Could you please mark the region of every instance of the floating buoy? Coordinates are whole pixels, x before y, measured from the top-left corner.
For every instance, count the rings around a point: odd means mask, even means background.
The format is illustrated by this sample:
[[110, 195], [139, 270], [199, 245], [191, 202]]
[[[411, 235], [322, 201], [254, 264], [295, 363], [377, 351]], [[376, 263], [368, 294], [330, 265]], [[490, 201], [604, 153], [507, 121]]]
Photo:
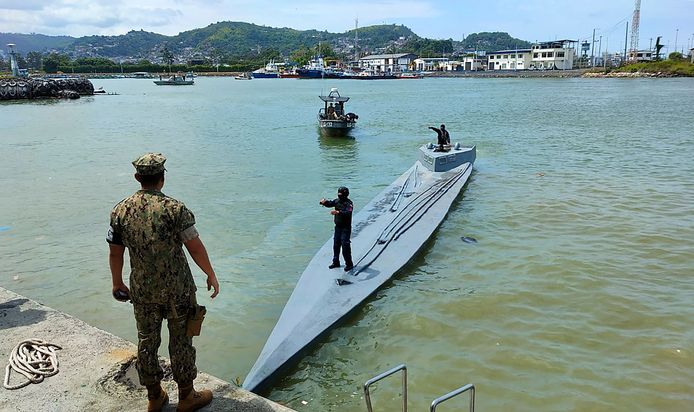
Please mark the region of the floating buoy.
[[477, 243], [477, 241], [476, 239], [471, 237], [467, 237], [463, 236], [462, 238], [461, 236], [461, 240], [466, 243], [471, 243], [469, 244]]

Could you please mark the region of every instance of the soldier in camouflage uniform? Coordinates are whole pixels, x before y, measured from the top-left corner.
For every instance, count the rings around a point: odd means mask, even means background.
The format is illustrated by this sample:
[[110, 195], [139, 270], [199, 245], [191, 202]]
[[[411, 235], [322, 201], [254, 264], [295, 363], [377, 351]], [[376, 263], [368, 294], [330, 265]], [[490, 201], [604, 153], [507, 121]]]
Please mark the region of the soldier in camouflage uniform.
[[[169, 332], [169, 351], [174, 379], [179, 386], [179, 398], [178, 411], [197, 410], [211, 401], [212, 394], [210, 390], [197, 391], [193, 390], [193, 381], [197, 375], [195, 360], [196, 353], [192, 343], [192, 337], [186, 335], [186, 323], [189, 309], [195, 302], [195, 284], [182, 245], [186, 247], [194, 261], [207, 276], [208, 291], [213, 288], [212, 299], [219, 293], [219, 285], [205, 248], [194, 225], [196, 221], [193, 214], [182, 202], [162, 194], [166, 157], [157, 153], [148, 153], [132, 162], [136, 170], [135, 178], [141, 185], [141, 190], [117, 204], [112, 210], [107, 240], [110, 248], [109, 261], [112, 277], [114, 297], [120, 300], [130, 299], [133, 304], [138, 334], [138, 354], [136, 366], [141, 384], [147, 387], [149, 400], [148, 411], [160, 411], [168, 400], [168, 396], [159, 383], [164, 375], [158, 361], [158, 351], [161, 341], [160, 332], [163, 319], [167, 319]], [[131, 271], [129, 288], [123, 283], [122, 272], [126, 247], [129, 252]]]

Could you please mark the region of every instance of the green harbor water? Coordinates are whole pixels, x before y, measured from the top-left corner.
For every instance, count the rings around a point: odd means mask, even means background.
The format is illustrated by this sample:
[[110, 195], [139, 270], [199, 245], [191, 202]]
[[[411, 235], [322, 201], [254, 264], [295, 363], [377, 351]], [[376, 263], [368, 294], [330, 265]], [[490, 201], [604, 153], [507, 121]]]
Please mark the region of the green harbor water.
[[[196, 339], [199, 368], [228, 381], [242, 380], [253, 364], [304, 267], [332, 233], [332, 218], [317, 200], [334, 195], [337, 186], [348, 185], [357, 210], [414, 163], [418, 145], [436, 139], [426, 127], [446, 123], [454, 141], [478, 146], [478, 158], [470, 181], [437, 232], [413, 260], [341, 326], [329, 332], [266, 396], [300, 411], [365, 411], [361, 387], [367, 379], [402, 362], [408, 366], [410, 410], [426, 410], [433, 399], [468, 382], [476, 385], [478, 411], [688, 411], [694, 401], [694, 79], [437, 79], [384, 81], [267, 79], [242, 82], [227, 78], [198, 78], [193, 87], [157, 87], [148, 79], [93, 80], [115, 95], [88, 97], [75, 101], [2, 103], [0, 111], [0, 285], [68, 313], [131, 341], [137, 341], [132, 308], [112, 300], [105, 239], [111, 207], [137, 189], [130, 161], [145, 151], [161, 151], [168, 157], [165, 193], [183, 200], [193, 211], [221, 283], [221, 295], [211, 303], [200, 270], [194, 268], [201, 303], [209, 308], [202, 336]], [[321, 103], [317, 96], [333, 87], [352, 98], [346, 107], [360, 116], [352, 139], [320, 138], [314, 117]], [[395, 376], [376, 385], [372, 399], [378, 411], [400, 411], [400, 380]], [[466, 394], [441, 405], [440, 410], [465, 410], [468, 399]], [[52, 340], [65, 347], [58, 330]], [[463, 243], [461, 237], [474, 237], [478, 243]]]

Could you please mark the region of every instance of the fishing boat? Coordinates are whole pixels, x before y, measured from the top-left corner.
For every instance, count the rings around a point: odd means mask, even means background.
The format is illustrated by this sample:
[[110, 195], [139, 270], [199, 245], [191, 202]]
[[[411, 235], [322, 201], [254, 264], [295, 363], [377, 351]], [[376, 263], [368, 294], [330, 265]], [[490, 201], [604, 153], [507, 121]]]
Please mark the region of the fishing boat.
[[424, 77], [421, 73], [413, 72], [402, 72], [397, 75], [398, 80], [399, 79], [421, 79]]
[[272, 61], [267, 63], [265, 67], [256, 70], [251, 73], [252, 78], [279, 78], [279, 72], [278, 65]]
[[252, 75], [246, 72], [244, 72], [234, 77], [235, 80], [251, 80], [253, 79]]
[[296, 71], [297, 70], [291, 70], [289, 71], [283, 71], [279, 73], [279, 77], [282, 78], [299, 78], [299, 76]]
[[154, 80], [155, 85], [172, 85], [176, 86], [185, 85], [194, 85], [194, 79], [188, 78], [184, 75], [176, 75], [164, 76], [160, 75], [158, 80]]
[[325, 67], [323, 58], [319, 56], [314, 58], [315, 59], [310, 60], [308, 64], [301, 68], [296, 68], [296, 73], [300, 79], [319, 79], [324, 77]]
[[328, 269], [333, 255], [332, 238], [324, 244], [306, 267], [255, 363], [245, 379], [242, 387], [253, 392], [264, 392], [283, 371], [298, 361], [307, 347], [361, 304], [413, 258], [438, 227], [470, 177], [476, 156], [476, 147], [461, 147], [459, 143], [443, 152], [431, 143], [419, 147], [419, 157], [412, 167], [403, 174], [353, 216], [352, 254], [355, 265], [351, 271], [345, 272], [341, 269]]
[[337, 88], [332, 88], [327, 96], [322, 94], [319, 98], [324, 102], [324, 107], [319, 110], [318, 115], [318, 121], [321, 134], [328, 136], [343, 136], [347, 134], [356, 126], [356, 122], [358, 118], [357, 114], [345, 112], [344, 105], [350, 98], [340, 95]]
[[365, 70], [360, 72], [355, 76], [351, 76], [350, 79], [365, 80], [376, 80], [395, 79], [398, 77], [394, 74], [390, 73], [371, 71], [369, 70]]

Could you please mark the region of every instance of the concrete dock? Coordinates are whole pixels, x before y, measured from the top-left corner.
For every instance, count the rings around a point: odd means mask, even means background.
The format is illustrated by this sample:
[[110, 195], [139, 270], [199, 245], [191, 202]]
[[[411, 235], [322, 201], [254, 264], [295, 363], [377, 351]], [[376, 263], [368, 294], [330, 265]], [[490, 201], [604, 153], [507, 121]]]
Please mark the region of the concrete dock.
[[[40, 304], [27, 298], [0, 287], [0, 362], [3, 378], [10, 353], [17, 344], [26, 339], [39, 339], [60, 346], [62, 350], [57, 351], [59, 362], [59, 373], [37, 384], [32, 384], [17, 390], [0, 389], [0, 410], [25, 412], [36, 411], [145, 411], [147, 405], [145, 388], [139, 385], [134, 363], [137, 348], [135, 344], [89, 325], [73, 317]], [[214, 397], [212, 403], [201, 411], [288, 411], [292, 410], [210, 375], [199, 373], [195, 381], [195, 387], [213, 389]], [[165, 373], [162, 385], [169, 393], [170, 401], [164, 411], [175, 411], [177, 399], [177, 387], [171, 377], [169, 361], [161, 357]], [[16, 384], [26, 380], [22, 375], [12, 373], [11, 384]]]

